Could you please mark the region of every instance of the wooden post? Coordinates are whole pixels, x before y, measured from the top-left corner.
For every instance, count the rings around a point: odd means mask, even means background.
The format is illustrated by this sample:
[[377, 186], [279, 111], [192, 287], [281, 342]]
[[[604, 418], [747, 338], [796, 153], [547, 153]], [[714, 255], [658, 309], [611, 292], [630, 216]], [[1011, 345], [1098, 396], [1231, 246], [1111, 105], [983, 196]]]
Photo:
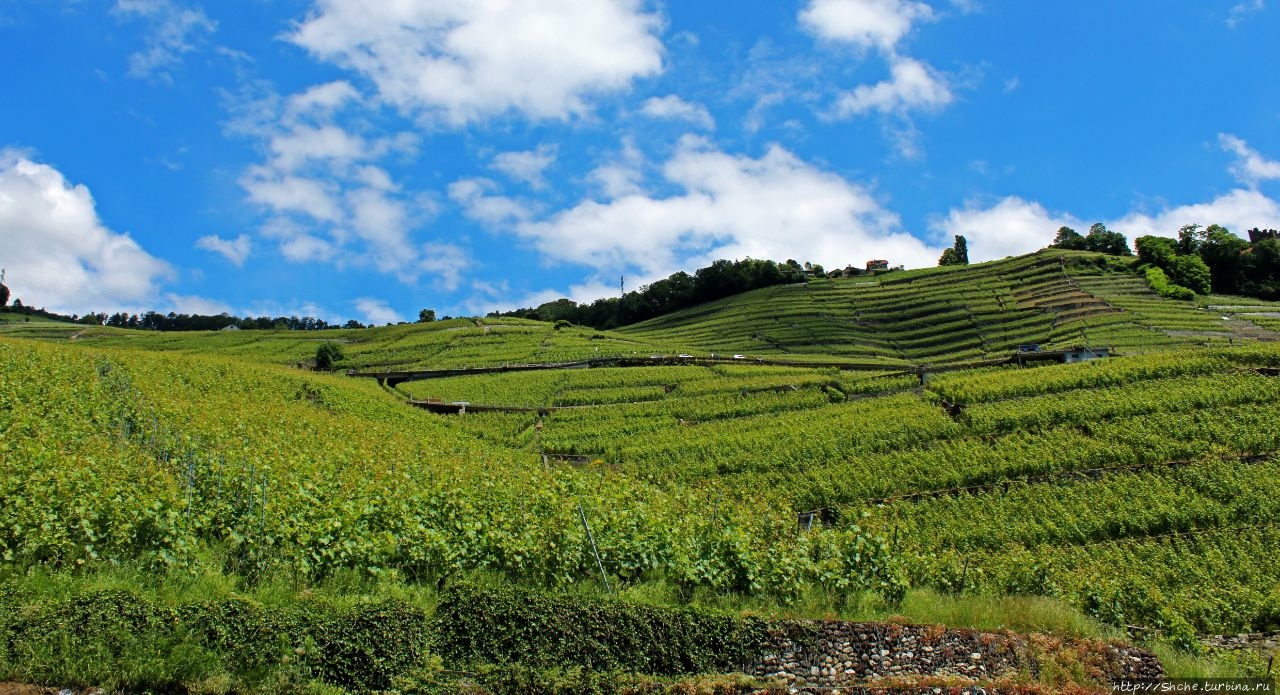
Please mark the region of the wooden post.
[[592, 533], [588, 524], [583, 507], [578, 504], [578, 509], [582, 523], [587, 535], [607, 592], [611, 594], [613, 593], [609, 582]]

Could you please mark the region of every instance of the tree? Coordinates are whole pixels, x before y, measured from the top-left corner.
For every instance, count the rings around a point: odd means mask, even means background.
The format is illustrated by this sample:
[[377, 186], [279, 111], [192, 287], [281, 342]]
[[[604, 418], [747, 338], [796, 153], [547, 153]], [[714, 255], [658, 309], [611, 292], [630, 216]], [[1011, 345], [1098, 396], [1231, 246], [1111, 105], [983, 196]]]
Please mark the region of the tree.
[[418, 322], [423, 323], [434, 322], [436, 319], [436, 312], [432, 309], [424, 309], [419, 312]]
[[1085, 237], [1080, 234], [1070, 227], [1062, 225], [1059, 229], [1051, 247], [1070, 250], [1087, 250], [1087, 243]]
[[1132, 251], [1128, 248], [1127, 240], [1123, 234], [1109, 230], [1101, 223], [1094, 223], [1085, 238], [1087, 250], [1111, 255], [1124, 256], [1132, 255]]
[[1249, 243], [1217, 224], [1211, 224], [1203, 230], [1199, 240], [1198, 254], [1210, 271], [1214, 289], [1218, 292], [1234, 294], [1240, 291], [1242, 267], [1241, 257], [1245, 250], [1249, 248]]
[[1210, 269], [1198, 255], [1180, 255], [1173, 258], [1168, 271], [1171, 280], [1176, 284], [1189, 289], [1201, 295], [1208, 295], [1211, 290], [1211, 276]]
[[358, 321], [354, 319], [349, 319], [343, 326], [343, 328], [350, 329], [363, 329], [365, 326]]
[[1168, 270], [1174, 259], [1178, 254], [1178, 246], [1174, 240], [1166, 237], [1152, 236], [1143, 236], [1135, 239], [1135, 247], [1137, 251], [1137, 255], [1141, 263], [1150, 264]]
[[336, 362], [345, 358], [342, 348], [338, 343], [332, 342], [324, 342], [317, 348], [315, 356], [315, 368], [317, 371], [324, 370], [331, 370]]
[[964, 236], [960, 235], [955, 235], [953, 247], [945, 249], [938, 262], [938, 266], [963, 265], [968, 265], [967, 242]]
[[1187, 254], [1197, 253], [1203, 234], [1198, 232], [1200, 224], [1188, 224], [1180, 228], [1178, 234], [1178, 253]]
[[1270, 300], [1280, 299], [1280, 238], [1263, 238], [1253, 244], [1241, 257], [1241, 291], [1248, 295]]

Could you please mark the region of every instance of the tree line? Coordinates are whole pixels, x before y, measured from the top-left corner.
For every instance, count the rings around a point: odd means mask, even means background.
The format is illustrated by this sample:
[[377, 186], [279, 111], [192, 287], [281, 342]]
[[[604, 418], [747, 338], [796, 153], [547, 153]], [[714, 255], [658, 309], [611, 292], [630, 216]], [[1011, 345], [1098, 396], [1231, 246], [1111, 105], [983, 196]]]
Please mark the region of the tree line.
[[67, 315], [40, 308], [24, 306], [19, 299], [5, 309], [10, 313], [59, 321], [91, 325], [159, 331], [207, 331], [220, 330], [230, 326], [245, 330], [320, 330], [344, 328], [366, 328], [360, 321], [350, 320], [341, 325], [312, 317], [285, 316], [273, 317], [236, 317], [225, 313], [217, 315], [179, 314], [172, 312], [166, 314], [150, 311], [139, 314], [91, 312], [81, 315], [75, 314]]
[[590, 303], [579, 304], [567, 298], [561, 298], [535, 307], [489, 313], [488, 317], [517, 317], [551, 322], [564, 321], [603, 330], [639, 322], [681, 309], [755, 289], [777, 285], [804, 282], [809, 276], [825, 276], [825, 270], [819, 265], [788, 260], [782, 263], [748, 258], [736, 261], [718, 260], [691, 275], [681, 271], [618, 297], [602, 298]]

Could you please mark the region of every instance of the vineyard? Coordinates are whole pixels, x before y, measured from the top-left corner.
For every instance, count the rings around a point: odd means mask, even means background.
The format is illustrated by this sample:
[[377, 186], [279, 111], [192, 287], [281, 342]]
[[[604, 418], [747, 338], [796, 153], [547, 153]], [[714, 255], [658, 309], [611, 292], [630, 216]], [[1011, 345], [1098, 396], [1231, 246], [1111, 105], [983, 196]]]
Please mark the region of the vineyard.
[[[996, 602], [1012, 596], [1043, 596], [1116, 630], [1131, 629], [1189, 647], [1198, 634], [1280, 630], [1280, 377], [1280, 352], [1261, 303], [1213, 296], [1195, 303], [1158, 299], [1140, 279], [1089, 253], [1040, 253], [961, 269], [944, 268], [763, 289], [614, 331], [601, 332], [516, 319], [468, 319], [360, 330], [148, 334], [120, 329], [10, 323], [0, 329], [0, 576], [18, 587], [33, 570], [74, 578], [124, 567], [139, 568], [161, 586], [184, 577], [214, 577], [242, 592], [283, 580], [299, 590], [343, 581], [430, 592], [464, 579], [706, 607], [744, 605], [835, 616], [872, 604], [892, 613], [918, 592]], [[342, 371], [465, 368], [688, 353], [716, 361], [458, 375], [387, 386]], [[1084, 345], [1111, 346], [1120, 357], [1081, 363], [956, 369], [920, 376], [919, 367], [1006, 358], [1030, 342], [1049, 349]], [[338, 341], [346, 353], [335, 375], [303, 370], [320, 340]], [[437, 415], [407, 406], [408, 399], [532, 409]], [[17, 662], [0, 620], [0, 668]]]

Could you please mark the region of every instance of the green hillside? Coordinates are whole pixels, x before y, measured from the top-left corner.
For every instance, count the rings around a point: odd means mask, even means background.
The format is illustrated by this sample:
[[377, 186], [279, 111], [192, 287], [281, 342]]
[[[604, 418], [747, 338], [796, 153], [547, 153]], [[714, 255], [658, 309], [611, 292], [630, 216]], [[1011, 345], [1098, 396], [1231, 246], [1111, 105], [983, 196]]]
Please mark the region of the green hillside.
[[[1270, 304], [1224, 296], [1179, 303], [1157, 297], [1117, 259], [1079, 253], [1048, 252], [984, 264], [768, 288], [609, 332], [513, 319], [472, 319], [356, 330], [153, 333], [96, 327], [7, 323], [0, 333], [0, 681], [135, 685], [199, 681], [207, 692], [363, 685], [344, 664], [367, 658], [436, 678], [488, 669], [392, 631], [357, 649], [318, 635], [363, 609], [429, 618], [457, 582], [566, 591], [589, 612], [612, 601], [678, 607], [701, 614], [906, 619], [1114, 638], [1128, 628], [1154, 643], [1195, 650], [1197, 635], [1280, 629], [1280, 430], [1280, 347]], [[214, 611], [227, 632], [167, 635], [144, 665], [130, 649], [93, 642], [93, 661], [67, 655], [88, 648], [72, 639], [28, 651], [15, 636], [37, 630], [36, 615], [81, 615], [105, 590], [135, 592], [179, 618]], [[963, 368], [920, 376], [916, 368], [1006, 358], [1026, 344], [1111, 346], [1119, 357], [1076, 364]], [[455, 374], [387, 387], [342, 372], [510, 366], [616, 357], [611, 367]], [[337, 341], [346, 353], [335, 375], [302, 369], [323, 341]], [[1188, 661], [1187, 673], [1250, 674], [1263, 662]], [[248, 661], [229, 644], [271, 633], [271, 662]], [[123, 662], [138, 669], [135, 681], [110, 679]], [[120, 632], [159, 630], [139, 616]], [[328, 661], [296, 666], [309, 649]]]
[[[803, 357], [816, 355], [910, 364], [946, 364], [1006, 356], [1022, 344], [1038, 344], [1050, 350], [1079, 345], [1108, 346], [1127, 353], [1250, 338], [1278, 339], [1275, 322], [1249, 314], [1232, 323], [1192, 303], [1163, 300], [1126, 269], [1131, 260], [1077, 252], [1048, 250], [1034, 254], [966, 267], [955, 266], [768, 288], [685, 310], [622, 329], [621, 334], [643, 339], [682, 343], [702, 349]], [[1263, 303], [1245, 299], [1241, 304], [1253, 307]]]

